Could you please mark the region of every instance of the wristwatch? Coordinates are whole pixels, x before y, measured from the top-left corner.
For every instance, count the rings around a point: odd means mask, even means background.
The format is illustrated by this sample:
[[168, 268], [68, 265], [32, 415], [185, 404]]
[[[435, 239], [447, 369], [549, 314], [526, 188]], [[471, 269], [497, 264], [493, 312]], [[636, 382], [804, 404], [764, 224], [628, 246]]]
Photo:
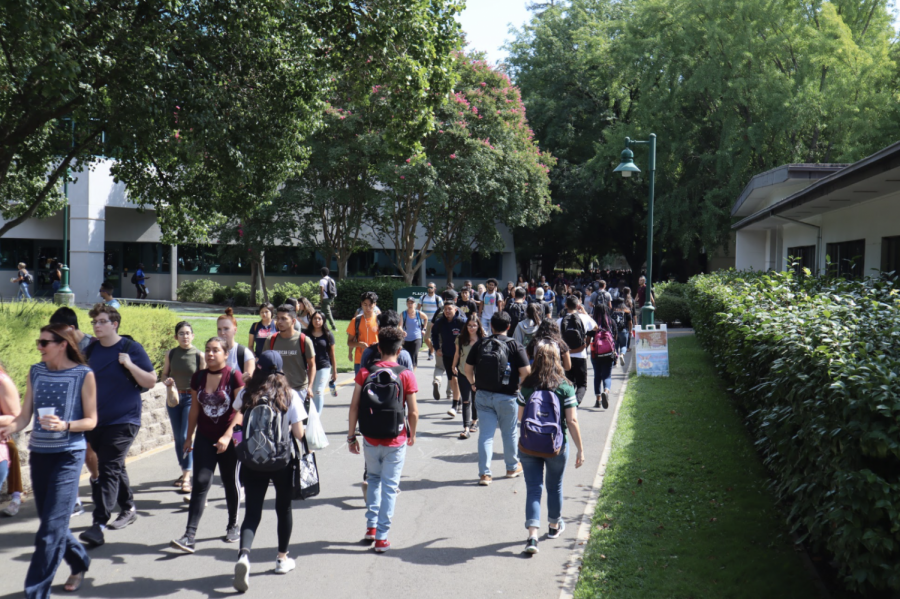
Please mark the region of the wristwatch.
[[347, 440], [348, 444], [352, 444], [356, 442], [357, 440], [357, 436], [355, 435], [351, 436], [348, 436]]

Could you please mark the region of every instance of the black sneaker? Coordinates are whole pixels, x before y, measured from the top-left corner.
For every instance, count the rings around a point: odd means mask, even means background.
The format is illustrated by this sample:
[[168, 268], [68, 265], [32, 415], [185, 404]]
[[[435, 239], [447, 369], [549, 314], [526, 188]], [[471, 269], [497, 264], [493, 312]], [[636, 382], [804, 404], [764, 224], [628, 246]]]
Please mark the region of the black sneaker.
[[530, 537], [526, 543], [525, 549], [525, 553], [532, 554], [536, 554], [539, 552], [538, 545], [538, 540], [534, 537]]
[[99, 547], [105, 543], [104, 533], [99, 524], [94, 523], [90, 528], [79, 535], [79, 539], [89, 546], [92, 547]]
[[186, 553], [190, 553], [191, 554], [195, 553], [195, 546], [194, 537], [186, 534], [184, 536], [176, 540], [172, 540], [169, 545], [173, 548], [178, 549]]
[[440, 385], [439, 381], [433, 381], [433, 399], [435, 400], [439, 400], [441, 399], [440, 390]]
[[137, 519], [136, 508], [132, 508], [129, 510], [123, 510], [116, 519], [115, 521], [108, 525], [108, 528], [114, 530], [120, 530], [133, 523]]
[[600, 400], [598, 399], [595, 403], [594, 408], [600, 408], [601, 406]]
[[226, 534], [223, 540], [228, 543], [232, 543], [240, 541], [240, 531], [237, 525], [227, 527]]
[[603, 409], [607, 409], [609, 407], [608, 398], [608, 391], [603, 391], [601, 394], [601, 404]]
[[558, 528], [549, 527], [549, 531], [547, 537], [549, 539], [554, 539], [559, 538], [562, 533], [565, 529], [565, 522], [561, 519], [558, 524]]

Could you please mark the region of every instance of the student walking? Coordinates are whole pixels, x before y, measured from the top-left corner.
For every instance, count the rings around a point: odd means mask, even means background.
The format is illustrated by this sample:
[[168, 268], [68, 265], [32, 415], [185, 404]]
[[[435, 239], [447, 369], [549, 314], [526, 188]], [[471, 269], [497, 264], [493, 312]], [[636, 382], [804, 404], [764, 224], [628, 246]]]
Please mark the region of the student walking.
[[135, 285], [137, 292], [137, 299], [146, 299], [148, 295], [148, 291], [146, 285], [146, 280], [150, 278], [145, 275], [143, 263], [139, 263], [133, 277], [132, 281]]
[[275, 307], [270, 302], [265, 302], [259, 305], [258, 313], [260, 317], [260, 321], [252, 325], [249, 332], [248, 343], [247, 347], [252, 348], [255, 355], [258, 356], [265, 350], [265, 345], [269, 338], [278, 333], [274, 322], [275, 312]]
[[385, 552], [391, 547], [388, 537], [393, 517], [407, 446], [415, 445], [418, 414], [416, 395], [418, 390], [414, 372], [397, 364], [397, 359], [404, 335], [398, 327], [384, 328], [379, 333], [379, 346], [382, 358], [371, 370], [364, 368], [357, 373], [349, 413], [348, 444], [351, 454], [359, 454], [362, 448], [355, 430], [358, 422], [363, 437], [362, 450], [365, 459], [368, 479], [365, 541], [375, 541], [375, 552]]
[[226, 353], [226, 365], [242, 374], [248, 378], [252, 377], [255, 366], [255, 356], [247, 347], [235, 342], [238, 324], [231, 307], [227, 307], [223, 314], [217, 318], [217, 335], [224, 343], [223, 348]]
[[486, 333], [491, 332], [491, 319], [493, 315], [503, 310], [503, 296], [497, 289], [498, 284], [496, 279], [491, 278], [486, 281], [487, 290], [482, 297], [482, 303], [480, 315], [483, 327]]
[[112, 284], [106, 281], [101, 284], [99, 291], [99, 294], [105, 305], [118, 309], [121, 307], [120, 303], [113, 297], [114, 288]]
[[506, 336], [509, 326], [509, 316], [504, 312], [496, 312], [491, 320], [492, 336], [482, 339], [470, 352], [466, 360], [465, 374], [472, 386], [476, 388], [475, 401], [481, 422], [478, 443], [480, 485], [486, 486], [492, 483], [490, 464], [493, 453], [493, 438], [499, 426], [503, 443], [507, 479], [521, 475], [522, 468], [518, 460], [516, 414], [516, 398], [520, 381], [531, 372], [524, 346]]
[[466, 361], [471, 350], [478, 342], [484, 338], [484, 333], [478, 313], [471, 313], [464, 328], [455, 340], [456, 350], [453, 360], [453, 367], [452, 371], [456, 378], [459, 390], [459, 396], [463, 418], [464, 430], [459, 436], [460, 440], [470, 438], [470, 432], [477, 432], [477, 411], [474, 400], [475, 389], [466, 376], [458, 371], [461, 364], [465, 368]]
[[348, 347], [353, 350], [354, 372], [358, 373], [361, 368], [360, 364], [363, 352], [368, 347], [378, 343], [378, 327], [375, 310], [378, 299], [377, 293], [369, 291], [360, 295], [360, 304], [362, 313], [356, 316], [348, 325], [346, 332], [348, 336]]
[[[0, 364], [0, 427], [6, 426], [14, 422], [21, 412], [19, 393], [14, 383]], [[12, 451], [18, 451], [14, 448], [10, 448], [7, 439], [0, 439], [0, 488], [4, 484], [11, 470], [12, 462]], [[14, 497], [5, 511], [11, 506], [10, 512], [3, 515], [12, 516], [17, 515], [21, 497]], [[8, 485], [8, 491], [12, 491], [12, 485]]]
[[72, 571], [65, 584], [65, 591], [74, 592], [80, 588], [91, 561], [84, 547], [74, 537], [69, 529], [69, 521], [77, 495], [78, 481], [84, 462], [85, 443], [84, 432], [93, 429], [97, 421], [95, 376], [86, 365], [71, 333], [65, 325], [54, 324], [42, 327], [37, 343], [42, 361], [30, 368], [22, 410], [14, 420], [0, 427], [0, 441], [4, 441], [31, 422], [33, 426], [29, 444], [33, 492], [40, 522], [35, 538], [35, 547], [25, 581], [25, 597], [29, 599], [49, 599], [51, 585], [61, 561], [65, 560]]
[[456, 339], [466, 326], [466, 319], [458, 312], [455, 303], [448, 301], [444, 303], [442, 318], [438, 318], [432, 330], [432, 344], [435, 348], [436, 355], [443, 365], [453, 393], [453, 403], [447, 414], [455, 418], [459, 405], [459, 389], [453, 369], [454, 358], [456, 351]]
[[18, 285], [18, 289], [16, 299], [17, 301], [29, 299], [32, 299], [29, 288], [32, 283], [33, 285], [33, 276], [28, 271], [25, 263], [20, 262], [17, 266], [17, 276], [11, 280]]
[[[277, 519], [277, 553], [275, 567], [275, 574], [286, 574], [295, 568], [295, 561], [287, 555], [292, 531], [292, 497], [293, 473], [290, 458], [290, 442], [286, 447], [288, 459], [283, 467], [276, 467], [283, 461], [272, 428], [265, 426], [274, 422], [273, 428], [278, 432], [290, 430], [290, 435], [299, 440], [304, 438], [304, 421], [307, 417], [303, 400], [289, 384], [284, 374], [282, 356], [274, 351], [265, 351], [259, 357], [258, 367], [244, 389], [240, 390], [233, 404], [234, 410], [241, 416], [245, 435], [241, 443], [252, 443], [261, 440], [273, 449], [262, 461], [272, 469], [255, 469], [251, 462], [245, 462], [241, 472], [246, 494], [244, 519], [240, 528], [240, 544], [239, 557], [235, 567], [233, 587], [242, 593], [249, 590], [250, 553], [262, 516], [265, 499], [270, 483], [275, 487], [275, 511]], [[316, 313], [314, 320], [321, 318], [324, 327], [324, 315]]]
[[[625, 306], [632, 316], [632, 328], [640, 323], [639, 314], [636, 310], [634, 301], [630, 287], [625, 286], [622, 291], [625, 301]], [[627, 350], [631, 350], [631, 330], [629, 330], [629, 334], [627, 346]]]
[[421, 311], [417, 309], [416, 298], [410, 296], [406, 303], [407, 309], [402, 315], [402, 327], [406, 334], [404, 340], [403, 349], [409, 353], [411, 357], [414, 372], [417, 368], [418, 355], [423, 341], [423, 332], [426, 328], [430, 330], [429, 322], [429, 317]]
[[166, 355], [161, 376], [163, 383], [177, 394], [178, 401], [173, 406], [167, 398], [167, 410], [173, 432], [175, 452], [183, 475], [174, 481], [174, 486], [187, 495], [191, 492], [191, 476], [193, 465], [192, 453], [184, 451], [185, 442], [188, 438], [189, 416], [192, 404], [191, 381], [195, 373], [206, 368], [203, 353], [193, 346], [194, 333], [191, 324], [183, 320], [175, 326], [175, 337], [178, 343], [178, 347], [171, 349]]
[[513, 339], [519, 343], [524, 347], [528, 346], [537, 331], [545, 316], [541, 303], [533, 302], [526, 307], [526, 318], [518, 325], [513, 333]]
[[313, 392], [313, 402], [317, 411], [320, 415], [324, 407], [324, 399], [327, 387], [335, 384], [337, 375], [336, 368], [335, 345], [336, 341], [333, 334], [327, 329], [325, 315], [320, 311], [316, 311], [311, 318], [310, 325], [305, 332], [306, 337], [310, 340], [314, 348], [315, 358], [315, 373], [312, 386]]
[[584, 462], [583, 444], [577, 418], [577, 401], [574, 388], [566, 378], [561, 362], [558, 347], [554, 344], [546, 343], [538, 345], [531, 373], [523, 380], [521, 393], [518, 397], [518, 419], [521, 423], [519, 455], [524, 472], [526, 491], [525, 526], [529, 532], [524, 552], [532, 554], [538, 553], [538, 534], [541, 524], [541, 501], [544, 485], [546, 485], [549, 528], [547, 539], [557, 539], [566, 528], [561, 515], [563, 496], [562, 486], [569, 450], [567, 433], [571, 433], [577, 451], [575, 467], [580, 468]]
[[526, 346], [526, 353], [531, 361], [533, 361], [536, 349], [539, 345], [546, 343], [554, 344], [558, 348], [561, 358], [562, 365], [565, 371], [571, 370], [572, 364], [568, 345], [563, 340], [557, 322], [549, 319], [545, 319], [540, 323], [531, 340]]
[[565, 374], [575, 387], [576, 395], [580, 406], [587, 388], [588, 333], [596, 329], [596, 323], [586, 312], [578, 298], [573, 295], [566, 299], [566, 309], [564, 314], [557, 322], [563, 339], [570, 349], [571, 368]]
[[89, 313], [97, 341], [89, 345], [86, 351], [87, 363], [96, 377], [97, 426], [87, 433], [86, 439], [98, 457], [98, 483], [92, 486], [94, 509], [92, 526], [78, 537], [90, 546], [99, 546], [105, 543], [104, 531], [110, 518], [113, 507], [118, 504], [122, 512], [107, 528], [114, 530], [122, 529], [138, 519], [125, 463], [125, 458], [141, 426], [142, 401], [141, 388], [152, 388], [157, 380], [155, 370], [144, 348], [137, 341], [118, 335], [122, 317], [114, 307], [96, 303]]
[[215, 336], [207, 342], [205, 348], [206, 368], [195, 373], [192, 378], [190, 387], [192, 397], [187, 436], [183, 448], [184, 453], [193, 453], [194, 482], [189, 501], [188, 520], [184, 536], [169, 543], [174, 548], [190, 553], [195, 552], [195, 535], [206, 505], [208, 492], [217, 466], [225, 491], [228, 517], [224, 541], [230, 543], [237, 542], [240, 536], [237, 525], [239, 505], [239, 465], [233, 441], [233, 428], [242, 422], [242, 415], [233, 408], [233, 404], [244, 384], [241, 372], [226, 364], [225, 341]]
[[300, 396], [305, 402], [309, 400], [308, 391], [310, 381], [316, 380], [316, 355], [312, 340], [305, 333], [294, 330], [296, 315], [289, 305], [280, 305], [276, 311], [276, 324], [279, 334], [271, 338], [267, 348], [272, 350], [281, 355], [285, 374], [288, 383]]
[[443, 306], [443, 299], [435, 293], [437, 286], [433, 283], [428, 283], [426, 289], [426, 294], [422, 297], [418, 307], [421, 312], [427, 317], [424, 341], [428, 348], [428, 354], [427, 359], [432, 360], [434, 349], [431, 343], [431, 330], [434, 320]]
[[614, 321], [617, 330], [616, 343], [616, 349], [621, 365], [625, 366], [625, 354], [627, 350], [628, 343], [633, 326], [633, 320], [632, 315], [627, 306], [624, 298], [619, 297], [613, 300], [613, 310], [609, 317]]
[[[597, 352], [596, 344], [591, 344], [591, 361], [594, 372], [594, 388], [596, 400], [594, 407], [607, 409], [609, 396], [611, 389], [612, 366], [616, 363], [617, 357], [614, 343], [610, 351], [602, 354]], [[594, 310], [594, 317], [597, 327], [593, 334], [598, 335], [607, 332], [614, 341], [618, 336], [615, 321], [610, 318], [609, 311], [604, 303], [599, 303]]]
[[336, 331], [336, 325], [332, 313], [331, 307], [337, 296], [336, 283], [330, 276], [330, 271], [327, 267], [323, 267], [320, 272], [322, 278], [319, 280], [319, 288], [321, 304], [321, 309], [333, 331]]

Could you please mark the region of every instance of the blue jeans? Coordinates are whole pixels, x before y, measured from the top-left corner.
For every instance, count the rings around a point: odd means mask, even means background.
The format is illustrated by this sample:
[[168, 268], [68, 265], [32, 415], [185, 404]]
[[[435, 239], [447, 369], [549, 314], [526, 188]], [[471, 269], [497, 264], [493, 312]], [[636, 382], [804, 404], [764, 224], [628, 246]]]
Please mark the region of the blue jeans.
[[312, 400], [316, 408], [316, 410], [321, 416], [324, 405], [324, 398], [331, 376], [331, 367], [321, 368], [316, 370], [316, 375], [313, 382], [313, 395]]
[[358, 374], [361, 369], [361, 364], [357, 363], [358, 364], [354, 364], [354, 374]]
[[614, 362], [614, 358], [608, 357], [596, 358], [592, 357], [591, 360], [594, 371], [594, 384], [595, 396], [599, 396], [603, 390], [611, 390], [611, 379], [612, 369]]
[[80, 472], [84, 463], [85, 449], [53, 453], [30, 453], [33, 492], [40, 522], [39, 528], [35, 536], [35, 547], [25, 581], [25, 597], [29, 599], [44, 599], [50, 597], [50, 590], [56, 571], [64, 559], [74, 575], [88, 571], [91, 561], [83, 545], [75, 539], [69, 528], [69, 520], [77, 497]]
[[59, 281], [53, 281], [51, 287], [54, 294], [59, 290], [61, 286], [61, 282]]
[[496, 430], [499, 426], [504, 449], [504, 458], [507, 471], [515, 470], [518, 465], [518, 450], [517, 446], [518, 438], [518, 408], [515, 395], [509, 395], [486, 391], [478, 389], [475, 394], [475, 401], [480, 423], [478, 443], [479, 465], [479, 475], [491, 475], [490, 464], [493, 454], [493, 441]]
[[8, 475], [9, 469], [9, 464], [10, 464], [9, 460], [0, 461], [0, 486], [1, 488], [6, 479]]
[[175, 451], [177, 459], [182, 471], [191, 471], [193, 462], [193, 454], [190, 452], [186, 454], [182, 451], [187, 435], [189, 414], [192, 402], [191, 393], [179, 393], [179, 406], [172, 408], [167, 406], [167, 410], [173, 431], [175, 446]]
[[616, 343], [616, 349], [619, 354], [624, 353], [627, 347], [629, 335], [627, 330], [623, 330], [618, 332]]
[[367, 507], [366, 516], [367, 528], [376, 528], [376, 540], [383, 540], [387, 539], [393, 515], [407, 448], [406, 444], [396, 447], [376, 446], [363, 439], [363, 452], [366, 464], [368, 485], [366, 501]]
[[520, 455], [526, 487], [526, 516], [525, 527], [540, 527], [541, 500], [544, 484], [544, 472], [546, 467], [546, 477], [548, 520], [550, 524], [558, 524], [561, 519], [561, 511], [563, 496], [563, 477], [566, 466], [568, 454], [568, 443], [564, 443], [563, 448], [559, 455], [553, 458], [544, 458], [532, 456], [524, 453]]
[[29, 287], [27, 283], [20, 283], [16, 298], [17, 302], [19, 300], [30, 299], [32, 298], [29, 291]]

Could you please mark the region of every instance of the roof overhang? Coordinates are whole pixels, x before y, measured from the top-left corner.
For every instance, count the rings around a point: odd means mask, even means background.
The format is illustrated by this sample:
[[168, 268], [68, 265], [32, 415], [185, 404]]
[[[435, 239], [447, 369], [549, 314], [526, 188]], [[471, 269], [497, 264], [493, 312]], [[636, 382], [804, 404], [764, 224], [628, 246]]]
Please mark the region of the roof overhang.
[[731, 217], [741, 217], [751, 215], [764, 208], [809, 186], [816, 181], [848, 166], [847, 164], [811, 164], [801, 163], [783, 165], [771, 170], [755, 175], [748, 183], [736, 201], [731, 213]]

